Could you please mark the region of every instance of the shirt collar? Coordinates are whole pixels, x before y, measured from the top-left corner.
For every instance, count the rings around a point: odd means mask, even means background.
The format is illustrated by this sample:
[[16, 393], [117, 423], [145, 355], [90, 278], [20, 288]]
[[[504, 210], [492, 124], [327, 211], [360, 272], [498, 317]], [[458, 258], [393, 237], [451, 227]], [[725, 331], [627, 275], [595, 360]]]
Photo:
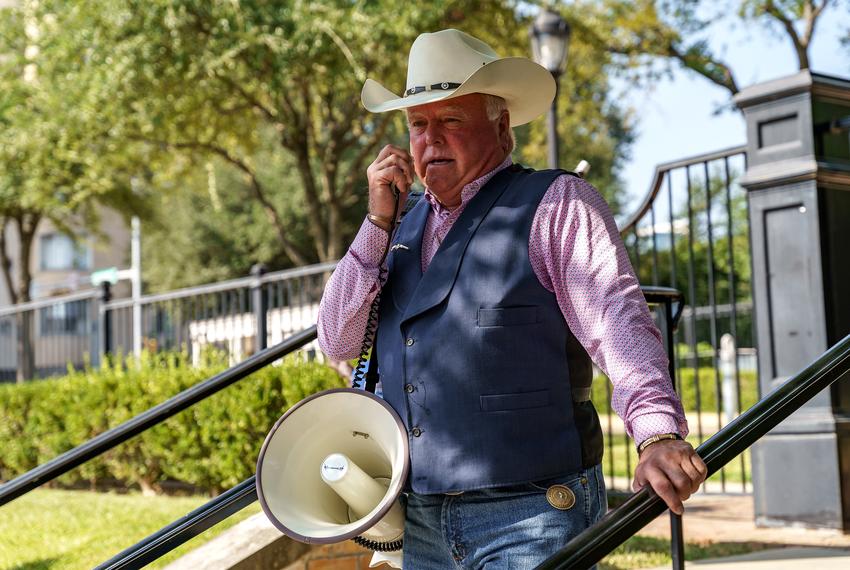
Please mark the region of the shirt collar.
[[499, 172], [513, 164], [512, 158], [509, 154], [500, 165], [464, 186], [461, 192], [461, 203], [459, 207], [451, 210], [443, 206], [431, 192], [428, 188], [425, 189], [424, 196], [425, 200], [429, 203], [434, 213], [442, 217], [446, 217], [454, 211], [458, 209], [462, 210], [473, 196], [494, 176]]

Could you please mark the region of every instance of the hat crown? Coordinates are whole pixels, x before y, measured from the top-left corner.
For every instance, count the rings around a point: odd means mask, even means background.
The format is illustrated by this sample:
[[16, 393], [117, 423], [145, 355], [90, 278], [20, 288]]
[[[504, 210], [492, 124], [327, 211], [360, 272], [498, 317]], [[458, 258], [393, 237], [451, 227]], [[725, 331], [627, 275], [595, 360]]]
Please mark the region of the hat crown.
[[417, 87], [425, 87], [442, 82], [462, 83], [472, 74], [486, 64], [499, 59], [498, 55], [485, 43], [461, 31], [454, 29], [449, 29], [431, 33], [423, 33], [417, 37], [410, 49], [406, 89]]

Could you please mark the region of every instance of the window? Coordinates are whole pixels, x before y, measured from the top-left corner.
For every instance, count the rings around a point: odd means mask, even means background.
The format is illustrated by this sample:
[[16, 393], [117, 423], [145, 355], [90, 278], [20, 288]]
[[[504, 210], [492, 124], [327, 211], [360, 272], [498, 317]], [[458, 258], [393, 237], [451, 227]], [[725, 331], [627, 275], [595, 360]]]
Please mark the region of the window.
[[80, 335], [86, 334], [88, 323], [88, 304], [86, 300], [59, 303], [40, 310], [40, 336], [47, 336], [71, 334]]
[[69, 270], [73, 269], [88, 270], [91, 266], [91, 257], [89, 248], [83, 243], [75, 243], [73, 239], [66, 234], [58, 233], [51, 233], [40, 236], [40, 270]]

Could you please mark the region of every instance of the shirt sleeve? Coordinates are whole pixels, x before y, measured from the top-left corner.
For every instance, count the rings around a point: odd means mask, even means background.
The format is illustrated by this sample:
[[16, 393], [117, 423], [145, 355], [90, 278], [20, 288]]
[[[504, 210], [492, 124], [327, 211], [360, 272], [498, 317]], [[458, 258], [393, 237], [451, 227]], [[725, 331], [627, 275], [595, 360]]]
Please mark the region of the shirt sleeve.
[[381, 286], [379, 264], [387, 244], [387, 232], [366, 220], [362, 225], [348, 251], [338, 263], [325, 288], [320, 304], [318, 319], [318, 341], [323, 352], [330, 358], [336, 360], [348, 360], [359, 356], [365, 332], [370, 307]]
[[688, 431], [686, 418], [669, 376], [667, 356], [663, 346], [660, 333], [651, 316], [609, 208], [599, 193], [587, 181], [563, 174], [553, 182], [537, 209], [529, 238], [529, 256], [536, 275], [543, 286], [554, 293], [567, 325], [597, 366], [607, 374], [613, 385], [612, 406], [623, 420], [628, 434], [638, 443], [658, 433], [677, 433], [684, 438]]

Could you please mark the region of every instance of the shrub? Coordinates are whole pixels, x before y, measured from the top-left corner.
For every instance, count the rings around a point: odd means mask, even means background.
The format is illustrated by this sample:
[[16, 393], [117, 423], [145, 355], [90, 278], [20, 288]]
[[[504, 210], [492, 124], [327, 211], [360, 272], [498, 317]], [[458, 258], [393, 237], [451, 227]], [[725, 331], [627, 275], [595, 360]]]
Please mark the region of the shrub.
[[[698, 372], [698, 385], [695, 379], [694, 369], [682, 367], [677, 372], [680, 385], [680, 396], [685, 410], [689, 412], [697, 411], [708, 412], [716, 412], [717, 400], [717, 388], [714, 367], [699, 367]], [[753, 405], [758, 399], [758, 392], [757, 379], [755, 371], [740, 371], [740, 410], [744, 411]], [[611, 386], [607, 378], [603, 375], [595, 378], [592, 387], [592, 400], [599, 413], [613, 413], [609, 403], [607, 384]], [[699, 406], [697, 406], [697, 385], [699, 389]]]
[[[333, 370], [314, 362], [304, 362], [290, 356], [277, 365], [267, 367], [120, 445], [60, 478], [59, 483], [70, 484], [107, 478], [148, 490], [158, 490], [165, 480], [179, 481], [214, 492], [227, 488], [250, 476], [265, 435], [287, 408], [312, 393], [344, 384]], [[112, 366], [70, 373], [64, 377], [17, 385], [0, 385], [0, 441], [4, 442], [0, 456], [0, 479], [7, 480], [35, 467], [158, 404], [224, 369], [223, 360], [213, 357], [196, 368], [189, 366], [184, 356], [174, 354], [166, 356], [145, 354], [139, 360], [129, 359]]]

